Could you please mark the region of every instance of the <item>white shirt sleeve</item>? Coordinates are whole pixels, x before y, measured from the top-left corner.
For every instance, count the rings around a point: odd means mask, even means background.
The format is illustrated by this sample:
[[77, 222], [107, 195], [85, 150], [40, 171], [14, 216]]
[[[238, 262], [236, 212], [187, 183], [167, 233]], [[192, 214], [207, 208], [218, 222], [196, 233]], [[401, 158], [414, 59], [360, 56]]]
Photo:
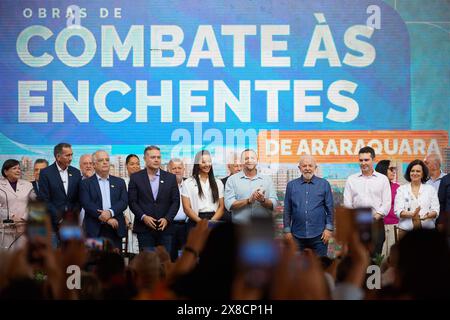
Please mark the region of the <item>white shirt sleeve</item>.
[[224, 198], [224, 186], [221, 180], [220, 179], [216, 179], [217, 187], [218, 187], [219, 199], [222, 198]]
[[405, 197], [404, 193], [407, 185], [403, 185], [398, 188], [397, 191], [394, 203], [394, 212], [397, 217], [400, 218], [400, 214], [404, 209], [405, 211]]
[[385, 178], [383, 184], [383, 192], [382, 197], [381, 206], [378, 211], [378, 213], [382, 214], [383, 216], [387, 216], [389, 213], [391, 206], [391, 199], [392, 197], [390, 184], [388, 178], [383, 176]]
[[436, 219], [439, 215], [440, 209], [440, 205], [438, 195], [433, 186], [432, 188], [430, 188], [429, 194], [431, 198], [430, 201], [430, 212], [436, 212], [437, 214]]
[[189, 179], [185, 180], [184, 180], [181, 185], [180, 191], [180, 195], [182, 196], [189, 197], [189, 192], [188, 187]]
[[349, 208], [353, 208], [353, 197], [351, 187], [351, 175], [346, 181], [344, 191], [344, 207]]

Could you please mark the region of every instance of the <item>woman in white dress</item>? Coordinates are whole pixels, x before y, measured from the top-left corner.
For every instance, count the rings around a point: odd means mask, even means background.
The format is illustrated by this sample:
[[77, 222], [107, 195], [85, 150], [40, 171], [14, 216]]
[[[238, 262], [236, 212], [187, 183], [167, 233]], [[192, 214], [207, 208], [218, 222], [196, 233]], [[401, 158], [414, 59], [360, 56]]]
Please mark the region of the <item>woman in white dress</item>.
[[426, 182], [428, 175], [428, 169], [422, 160], [413, 160], [408, 166], [405, 174], [405, 178], [409, 183], [399, 187], [395, 200], [395, 213], [399, 218], [399, 236], [400, 238], [408, 231], [419, 228], [435, 229], [435, 220], [437, 219], [440, 207], [437, 192], [431, 185], [427, 185]]
[[189, 225], [193, 226], [202, 219], [206, 219], [214, 221], [219, 221], [224, 212], [224, 186], [220, 179], [215, 178], [212, 165], [211, 156], [207, 150], [202, 150], [197, 153], [194, 160], [194, 164], [192, 176], [183, 182], [181, 190], [182, 202], [184, 211], [189, 219]]
[[[124, 215], [126, 224], [128, 229], [128, 243], [127, 252], [131, 254], [138, 254], [139, 252], [138, 240], [136, 234], [132, 232], [133, 228], [134, 219], [134, 215], [128, 206]], [[126, 167], [128, 176], [125, 180], [128, 189], [128, 186], [131, 174], [137, 172], [141, 169], [140, 166], [140, 160], [138, 156], [134, 154], [131, 154], [126, 157]]]

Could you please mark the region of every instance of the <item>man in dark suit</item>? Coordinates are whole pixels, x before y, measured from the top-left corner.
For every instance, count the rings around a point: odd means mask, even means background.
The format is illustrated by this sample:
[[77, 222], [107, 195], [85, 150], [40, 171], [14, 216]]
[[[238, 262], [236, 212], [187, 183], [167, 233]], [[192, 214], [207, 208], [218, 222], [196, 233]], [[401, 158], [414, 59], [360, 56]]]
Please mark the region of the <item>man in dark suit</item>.
[[438, 196], [440, 204], [440, 213], [438, 218], [436, 222], [438, 230], [446, 233], [450, 238], [450, 174], [446, 174], [442, 179], [438, 191]]
[[180, 205], [180, 196], [178, 186], [175, 175], [160, 169], [161, 161], [161, 153], [159, 148], [155, 146], [149, 146], [144, 151], [144, 159], [146, 164], [146, 168], [131, 175], [128, 190], [129, 205], [131, 210], [135, 215], [134, 230], [137, 234], [140, 251], [147, 249], [152, 250], [159, 245], [163, 245], [169, 254], [171, 252], [173, 232], [173, 220], [177, 213]]
[[[179, 249], [180, 251], [185, 245], [187, 240], [187, 236], [189, 231], [188, 228], [187, 217], [185, 213], [180, 198], [180, 206], [176, 216], [174, 217], [173, 224], [174, 231], [172, 241], [172, 249], [170, 255], [173, 262], [178, 258]], [[172, 158], [167, 165], [167, 169], [169, 173], [175, 174], [177, 181], [179, 190], [181, 190], [181, 186], [184, 179], [185, 166], [182, 160], [178, 158]]]
[[39, 182], [40, 171], [45, 168], [48, 167], [49, 164], [47, 160], [45, 159], [36, 159], [34, 163], [33, 171], [34, 181], [32, 181], [33, 188], [38, 199], [40, 199], [39, 187], [38, 180]]
[[100, 237], [109, 238], [115, 247], [120, 250], [122, 246], [122, 238], [126, 236], [126, 227], [123, 213], [128, 204], [128, 199], [125, 181], [121, 178], [110, 175], [110, 159], [107, 152], [100, 150], [95, 152], [92, 156], [95, 174], [88, 178], [81, 181], [80, 186], [80, 198], [81, 204], [85, 211], [84, 226], [86, 236], [90, 238]]
[[80, 209], [79, 200], [79, 184], [81, 180], [81, 175], [79, 170], [70, 165], [73, 155], [71, 144], [63, 143], [60, 143], [54, 147], [55, 163], [40, 171], [39, 186], [40, 197], [47, 203], [48, 209], [51, 215], [51, 219], [54, 232], [58, 231], [58, 228], [64, 217], [64, 213], [71, 211], [77, 215]]

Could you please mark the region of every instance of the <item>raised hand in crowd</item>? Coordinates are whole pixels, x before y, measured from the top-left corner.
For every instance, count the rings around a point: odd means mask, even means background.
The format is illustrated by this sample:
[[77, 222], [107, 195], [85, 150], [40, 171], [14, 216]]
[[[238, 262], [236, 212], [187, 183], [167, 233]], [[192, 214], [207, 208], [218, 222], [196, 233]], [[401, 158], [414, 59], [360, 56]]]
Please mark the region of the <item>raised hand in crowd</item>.
[[299, 254], [297, 250], [297, 245], [293, 239], [284, 240], [284, 245], [281, 254], [280, 260], [274, 275], [272, 286], [271, 298], [277, 300], [284, 299], [305, 299], [309, 300], [322, 299], [329, 299], [330, 297], [325, 280], [323, 269], [318, 258], [311, 249], [306, 249]]
[[197, 263], [197, 260], [205, 245], [209, 235], [210, 231], [208, 227], [208, 220], [203, 219], [197, 223], [196, 226], [191, 229], [188, 235], [187, 241], [182, 254], [176, 262], [175, 265], [168, 276], [168, 279], [171, 280], [175, 277], [179, 275], [184, 274], [190, 271], [194, 268]]

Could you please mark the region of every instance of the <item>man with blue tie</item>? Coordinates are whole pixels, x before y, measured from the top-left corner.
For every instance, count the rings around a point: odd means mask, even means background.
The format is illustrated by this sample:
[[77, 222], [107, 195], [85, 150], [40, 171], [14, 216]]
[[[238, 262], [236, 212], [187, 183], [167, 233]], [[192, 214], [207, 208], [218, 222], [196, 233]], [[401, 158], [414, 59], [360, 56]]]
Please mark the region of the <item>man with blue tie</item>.
[[177, 182], [175, 175], [160, 169], [161, 161], [161, 155], [160, 148], [156, 146], [149, 146], [144, 151], [144, 160], [146, 164], [146, 168], [131, 175], [128, 188], [129, 206], [132, 211], [135, 215], [134, 232], [137, 233], [140, 251], [147, 249], [152, 250], [159, 245], [163, 245], [169, 254], [172, 248], [173, 226], [173, 221], [178, 211], [180, 204], [180, 195]]
[[[53, 231], [57, 232], [66, 212], [71, 211], [78, 214], [80, 209], [79, 200], [79, 184], [81, 180], [81, 175], [79, 170], [70, 165], [72, 160], [73, 154], [71, 145], [67, 143], [60, 143], [54, 147], [55, 163], [40, 171], [39, 180], [39, 195], [42, 200], [46, 202], [51, 216]], [[56, 244], [56, 238], [53, 243]]]
[[122, 239], [126, 234], [126, 227], [123, 213], [127, 207], [128, 199], [125, 181], [121, 178], [110, 175], [110, 159], [108, 153], [102, 150], [98, 150], [92, 156], [94, 166], [95, 174], [88, 178], [81, 181], [80, 188], [80, 196], [81, 204], [85, 211], [84, 225], [86, 236], [90, 238], [103, 237], [111, 240], [115, 248], [120, 250], [122, 246]]

